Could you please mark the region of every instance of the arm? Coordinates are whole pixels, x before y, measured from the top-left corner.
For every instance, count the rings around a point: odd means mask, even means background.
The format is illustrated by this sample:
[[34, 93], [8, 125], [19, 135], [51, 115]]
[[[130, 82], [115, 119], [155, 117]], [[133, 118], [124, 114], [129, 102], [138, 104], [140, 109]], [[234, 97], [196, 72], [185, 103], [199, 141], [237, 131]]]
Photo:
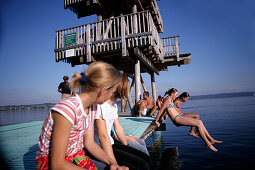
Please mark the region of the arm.
[[105, 153], [113, 160], [114, 160], [115, 164], [117, 164], [117, 162], [114, 155], [111, 143], [110, 138], [107, 131], [107, 128], [105, 120], [101, 118], [101, 117], [100, 115], [99, 119], [96, 119], [96, 123], [98, 131], [98, 137], [100, 141], [102, 147]]
[[180, 114], [182, 114], [181, 109], [182, 108], [177, 108], [177, 105], [181, 104], [180, 103], [180, 101], [176, 100], [175, 99], [174, 103], [176, 111]]
[[136, 143], [141, 144], [136, 140], [139, 139], [135, 136], [125, 136], [126, 138], [126, 140], [132, 141]]
[[117, 136], [123, 145], [128, 145], [126, 139], [125, 134], [123, 128], [119, 122], [119, 119], [117, 118], [115, 118], [114, 123], [114, 128]]
[[54, 121], [54, 125], [52, 137], [52, 147], [50, 161], [52, 170], [53, 169], [61, 169], [63, 170], [68, 169], [72, 169], [76, 170], [80, 169], [81, 170], [82, 168], [70, 162], [65, 160], [65, 156], [69, 140], [68, 141], [70, 133], [70, 132], [72, 125], [66, 118], [57, 112], [53, 111], [52, 112], [52, 117]]
[[157, 125], [158, 127], [160, 125], [158, 121], [160, 117], [169, 104], [169, 100], [165, 100], [165, 102], [164, 102], [162, 107], [161, 107], [157, 116], [155, 120], [155, 122]]
[[58, 87], [58, 92], [61, 92], [62, 87], [61, 82]]
[[89, 152], [92, 155], [97, 159], [107, 164], [108, 165], [116, 165], [116, 161], [115, 161], [108, 156], [104, 151], [94, 140], [94, 121], [93, 121], [90, 128], [89, 129], [87, 133], [84, 138], [84, 145], [85, 147]]

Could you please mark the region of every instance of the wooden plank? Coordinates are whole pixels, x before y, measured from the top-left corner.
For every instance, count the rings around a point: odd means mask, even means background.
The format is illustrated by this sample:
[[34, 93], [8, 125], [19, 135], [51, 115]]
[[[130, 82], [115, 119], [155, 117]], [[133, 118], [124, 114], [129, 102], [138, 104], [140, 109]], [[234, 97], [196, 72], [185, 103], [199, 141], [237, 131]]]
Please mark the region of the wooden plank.
[[156, 128], [157, 130], [157, 126], [155, 122], [151, 122], [149, 126], [147, 128], [142, 134], [139, 139], [145, 140]]
[[90, 41], [91, 43], [90, 38], [90, 25], [87, 25], [86, 34], [86, 60], [87, 62], [91, 62], [91, 50]]
[[147, 91], [147, 89], [142, 78], [142, 75], [141, 77], [141, 83], [144, 90], [145, 91]]
[[154, 102], [154, 106], [156, 103], [157, 98], [156, 93], [156, 89], [155, 78], [154, 73], [151, 73], [151, 82], [152, 94]]
[[141, 87], [140, 72], [140, 61], [138, 58], [135, 62], [135, 103], [137, 103], [141, 98]]
[[121, 18], [121, 37], [122, 51], [122, 56], [127, 56], [127, 51], [126, 53], [127, 49], [126, 44], [126, 40], [125, 25], [125, 20], [123, 15]]
[[152, 63], [142, 52], [142, 51], [138, 49], [140, 48], [134, 48], [134, 53], [138, 58], [142, 62], [153, 72], [154, 72], [158, 75], [159, 75], [159, 71]]

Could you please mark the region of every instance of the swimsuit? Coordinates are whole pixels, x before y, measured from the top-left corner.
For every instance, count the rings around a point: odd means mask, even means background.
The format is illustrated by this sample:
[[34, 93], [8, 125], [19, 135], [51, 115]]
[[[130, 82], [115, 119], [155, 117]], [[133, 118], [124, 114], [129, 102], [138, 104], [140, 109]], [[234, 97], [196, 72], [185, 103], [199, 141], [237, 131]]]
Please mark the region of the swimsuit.
[[[171, 102], [168, 108], [174, 108], [175, 106], [173, 102]], [[174, 123], [176, 123], [175, 118], [176, 120], [176, 117], [178, 117], [182, 118], [183, 117], [179, 114], [178, 114], [173, 120]]]
[[171, 102], [168, 108], [174, 108], [175, 106], [173, 102]]

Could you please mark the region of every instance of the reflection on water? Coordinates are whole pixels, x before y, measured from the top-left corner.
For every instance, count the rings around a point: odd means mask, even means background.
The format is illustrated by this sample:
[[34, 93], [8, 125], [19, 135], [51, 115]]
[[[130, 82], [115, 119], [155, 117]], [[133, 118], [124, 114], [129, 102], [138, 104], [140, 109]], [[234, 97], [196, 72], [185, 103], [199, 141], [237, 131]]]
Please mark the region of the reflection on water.
[[0, 125], [5, 125], [17, 123], [24, 123], [34, 121], [44, 121], [48, 112], [49, 112], [49, 109], [38, 109], [36, 110], [25, 110], [7, 111], [0, 111]]
[[162, 135], [160, 131], [155, 131], [145, 140], [147, 147], [154, 164], [157, 169], [165, 169], [170, 170], [174, 169], [175, 170], [180, 169], [180, 168], [182, 164], [180, 160], [178, 159], [179, 155], [178, 151], [178, 147], [170, 148], [166, 147], [164, 143], [164, 141]]

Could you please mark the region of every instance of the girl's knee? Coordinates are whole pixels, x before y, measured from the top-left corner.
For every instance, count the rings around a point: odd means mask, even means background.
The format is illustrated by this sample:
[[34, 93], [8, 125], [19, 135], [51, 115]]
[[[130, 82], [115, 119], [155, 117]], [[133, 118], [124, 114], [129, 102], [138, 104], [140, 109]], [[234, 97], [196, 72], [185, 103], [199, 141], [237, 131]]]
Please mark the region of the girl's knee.
[[198, 126], [202, 126], [203, 124], [201, 120], [198, 120]]
[[200, 115], [196, 113], [196, 119], [200, 119]]

